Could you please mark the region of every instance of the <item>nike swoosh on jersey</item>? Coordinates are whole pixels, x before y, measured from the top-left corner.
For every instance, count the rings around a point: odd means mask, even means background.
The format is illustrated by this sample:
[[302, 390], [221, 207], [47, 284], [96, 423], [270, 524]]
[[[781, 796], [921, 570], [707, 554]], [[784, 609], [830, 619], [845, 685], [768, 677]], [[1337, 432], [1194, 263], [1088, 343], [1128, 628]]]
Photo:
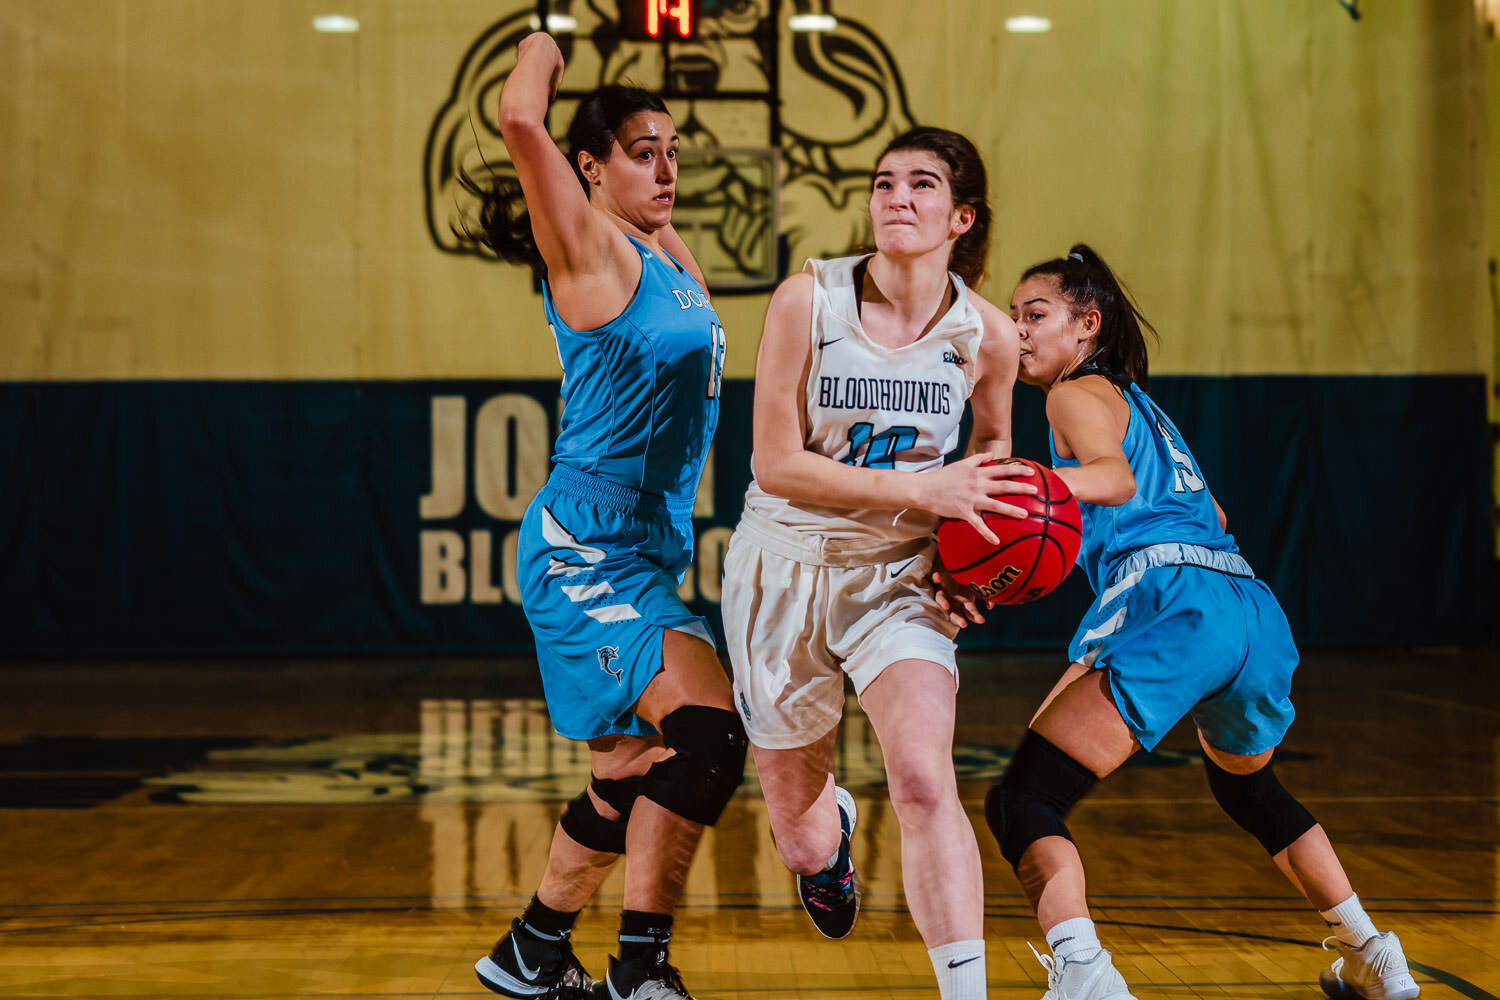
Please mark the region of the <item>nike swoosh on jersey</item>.
[[838, 342], [845, 338], [842, 337], [819, 341], [818, 346], [821, 349]]

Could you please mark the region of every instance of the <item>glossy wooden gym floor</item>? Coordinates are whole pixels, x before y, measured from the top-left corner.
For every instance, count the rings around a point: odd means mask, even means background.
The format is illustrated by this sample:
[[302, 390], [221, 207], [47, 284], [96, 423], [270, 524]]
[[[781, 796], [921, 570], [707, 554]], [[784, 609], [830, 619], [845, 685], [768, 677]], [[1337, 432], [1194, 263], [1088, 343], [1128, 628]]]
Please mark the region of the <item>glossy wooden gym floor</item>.
[[[550, 733], [529, 662], [403, 661], [0, 662], [0, 997], [201, 999], [487, 997], [470, 970], [534, 889], [559, 805], [585, 782], [586, 755]], [[1491, 1000], [1500, 992], [1497, 775], [1500, 771], [1500, 653], [1484, 650], [1309, 652], [1293, 690], [1300, 711], [1278, 772], [1327, 827], [1378, 926], [1399, 931], [1425, 998]], [[1323, 925], [1210, 799], [1189, 729], [1181, 726], [1154, 755], [1140, 756], [1080, 805], [1071, 823], [1087, 863], [1101, 936], [1138, 997], [1316, 997]], [[753, 773], [699, 853], [678, 920], [672, 955], [699, 998], [936, 997], [929, 962], [901, 901], [897, 823], [884, 797], [879, 749], [852, 705], [841, 740], [841, 777], [860, 800], [855, 852], [865, 911], [849, 940], [828, 943], [813, 932], [775, 855]], [[1061, 665], [1053, 655], [1002, 653], [964, 656], [956, 765], [985, 860], [990, 996], [1039, 999], [1046, 981], [1026, 942], [1044, 943], [982, 820], [982, 796]], [[618, 870], [575, 932], [579, 957], [598, 972], [612, 943], [621, 896]]]

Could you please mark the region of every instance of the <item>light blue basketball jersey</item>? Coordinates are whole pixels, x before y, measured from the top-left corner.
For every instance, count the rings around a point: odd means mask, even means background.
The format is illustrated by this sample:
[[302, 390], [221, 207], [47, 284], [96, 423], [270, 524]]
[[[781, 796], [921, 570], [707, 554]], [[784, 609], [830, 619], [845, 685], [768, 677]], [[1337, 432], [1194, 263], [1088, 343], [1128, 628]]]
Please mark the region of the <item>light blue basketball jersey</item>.
[[565, 404], [553, 462], [630, 488], [672, 499], [691, 498], [696, 490], [718, 419], [725, 336], [715, 310], [693, 276], [668, 256], [630, 238], [642, 261], [642, 275], [634, 296], [621, 315], [595, 331], [574, 331], [558, 317], [548, 285], [543, 285], [545, 313], [557, 344], [564, 371], [561, 392]]
[[[1135, 495], [1122, 506], [1081, 505], [1084, 538], [1078, 559], [1097, 595], [1070, 642], [1069, 659], [1106, 671], [1111, 700], [1136, 739], [1149, 751], [1187, 714], [1212, 746], [1231, 754], [1253, 755], [1279, 745], [1296, 715], [1288, 695], [1298, 656], [1286, 619], [1271, 592], [1237, 552], [1233, 537], [1224, 531], [1198, 465], [1174, 424], [1133, 381], [1125, 392], [1131, 413], [1122, 449], [1137, 482]], [[1052, 442], [1055, 465], [1076, 466], [1079, 462], [1058, 457]]]
[[[1176, 543], [1224, 553], [1238, 552], [1233, 537], [1221, 528], [1213, 500], [1196, 462], [1176, 426], [1133, 381], [1124, 395], [1132, 408], [1122, 448], [1136, 481], [1136, 494], [1123, 505], [1109, 506], [1081, 503], [1083, 537], [1077, 564], [1086, 572], [1096, 595], [1105, 592], [1122, 561], [1133, 552], [1149, 546]], [[1048, 433], [1055, 466], [1078, 466], [1077, 460], [1058, 457], [1055, 441]]]

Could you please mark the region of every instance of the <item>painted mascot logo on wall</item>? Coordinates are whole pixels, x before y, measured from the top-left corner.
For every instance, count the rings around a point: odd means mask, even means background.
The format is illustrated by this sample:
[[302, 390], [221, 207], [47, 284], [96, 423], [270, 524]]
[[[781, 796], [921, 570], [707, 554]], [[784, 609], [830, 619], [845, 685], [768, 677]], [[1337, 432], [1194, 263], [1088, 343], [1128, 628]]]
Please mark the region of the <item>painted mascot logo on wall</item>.
[[[885, 45], [863, 24], [846, 18], [822, 0], [785, 6], [778, 0], [703, 0], [693, 39], [632, 41], [622, 18], [622, 0], [553, 1], [552, 13], [569, 19], [554, 30], [569, 68], [548, 122], [555, 138], [561, 138], [582, 94], [605, 83], [628, 82], [663, 94], [682, 141], [682, 163], [673, 224], [689, 242], [716, 292], [763, 292], [808, 257], [834, 257], [869, 241], [868, 212], [869, 172], [887, 141], [914, 125], [901, 75]], [[440, 250], [461, 254], [478, 252], [454, 237], [453, 226], [473, 223], [478, 202], [459, 182], [460, 170], [475, 178], [515, 176], [495, 122], [500, 88], [515, 64], [516, 44], [540, 23], [534, 4], [520, 4], [478, 36], [461, 61], [451, 90], [429, 132], [424, 161], [428, 233]], [[837, 25], [823, 31], [791, 31], [785, 22], [793, 14], [834, 15]]]

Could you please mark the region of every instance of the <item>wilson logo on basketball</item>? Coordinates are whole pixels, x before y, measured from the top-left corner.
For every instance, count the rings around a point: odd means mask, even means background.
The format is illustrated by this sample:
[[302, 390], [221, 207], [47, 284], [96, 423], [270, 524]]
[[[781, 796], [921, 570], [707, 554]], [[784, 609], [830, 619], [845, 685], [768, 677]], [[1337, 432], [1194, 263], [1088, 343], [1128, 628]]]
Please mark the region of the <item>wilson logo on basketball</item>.
[[1011, 458], [1007, 462], [1025, 464], [1031, 471], [1019, 480], [1036, 484], [1038, 494], [1002, 494], [1001, 500], [1026, 512], [1026, 517], [1015, 517], [985, 511], [983, 519], [999, 541], [991, 544], [966, 520], [944, 520], [937, 529], [938, 546], [943, 565], [957, 582], [968, 585], [993, 604], [1017, 605], [1035, 600], [1054, 590], [1068, 575], [1076, 561], [1081, 544], [1081, 510], [1066, 483], [1051, 469], [1027, 459]]
[[1017, 578], [1021, 575], [1022, 571], [1020, 567], [1012, 565], [1004, 565], [992, 578], [985, 582], [973, 585], [976, 590], [984, 597], [991, 598], [998, 596]]

